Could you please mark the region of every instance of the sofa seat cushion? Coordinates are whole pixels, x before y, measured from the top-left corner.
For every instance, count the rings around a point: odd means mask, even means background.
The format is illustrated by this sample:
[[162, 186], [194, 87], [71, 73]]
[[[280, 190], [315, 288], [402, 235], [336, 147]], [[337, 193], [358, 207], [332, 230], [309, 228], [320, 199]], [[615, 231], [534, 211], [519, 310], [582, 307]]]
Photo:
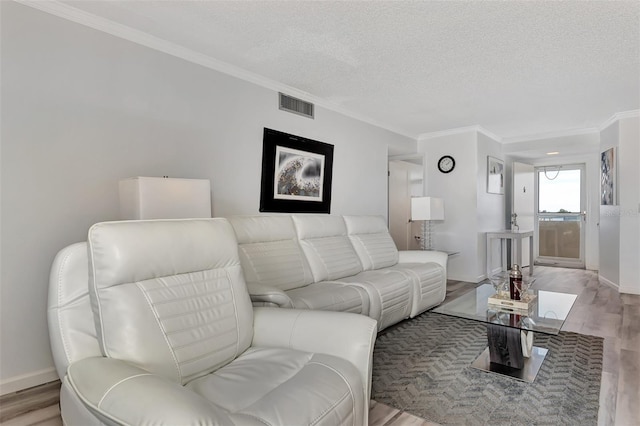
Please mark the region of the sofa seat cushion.
[[354, 286], [350, 286], [343, 283], [325, 281], [307, 286], [287, 291], [286, 294], [291, 298], [294, 308], [346, 312], [368, 315], [369, 311], [369, 298], [365, 290]]
[[361, 391], [361, 383], [357, 369], [347, 361], [333, 356], [276, 348], [251, 347], [231, 363], [213, 373], [190, 382], [187, 387], [214, 404], [227, 411], [231, 419], [237, 424], [276, 425], [331, 425], [346, 424], [353, 421], [356, 395]]
[[399, 263], [389, 268], [402, 272], [412, 279], [413, 283], [413, 296], [411, 312], [410, 316], [413, 317], [440, 303], [444, 300], [446, 293], [446, 287], [442, 283], [446, 281], [446, 274], [445, 270], [440, 264], [433, 262], [427, 263]]
[[381, 330], [404, 319], [409, 317], [412, 304], [413, 288], [412, 278], [402, 271], [394, 270], [390, 268], [380, 269], [381, 270], [365, 271], [353, 276], [343, 278], [337, 281], [364, 288], [369, 296], [370, 305], [369, 312], [369, 316], [378, 321], [378, 330]]

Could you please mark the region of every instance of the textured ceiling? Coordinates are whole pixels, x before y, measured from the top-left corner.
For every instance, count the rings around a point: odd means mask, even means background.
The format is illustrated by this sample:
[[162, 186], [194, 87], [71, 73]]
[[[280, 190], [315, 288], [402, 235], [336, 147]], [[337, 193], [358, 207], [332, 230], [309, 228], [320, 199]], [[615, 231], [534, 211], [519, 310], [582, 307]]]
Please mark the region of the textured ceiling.
[[600, 126], [616, 112], [640, 109], [640, 1], [421, 2], [309, 1], [113, 1], [67, 1], [63, 3], [291, 87], [401, 133], [412, 136], [477, 125], [506, 140], [537, 134], [569, 131]]

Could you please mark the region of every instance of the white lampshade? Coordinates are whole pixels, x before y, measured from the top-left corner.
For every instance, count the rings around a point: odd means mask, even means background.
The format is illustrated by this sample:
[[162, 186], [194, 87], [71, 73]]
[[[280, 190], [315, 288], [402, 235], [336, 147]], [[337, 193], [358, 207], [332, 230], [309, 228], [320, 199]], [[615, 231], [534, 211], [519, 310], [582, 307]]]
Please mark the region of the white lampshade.
[[211, 205], [210, 184], [209, 180], [203, 179], [162, 178], [157, 177], [136, 177], [120, 180], [119, 185], [121, 219], [164, 219], [187, 218], [211, 218]]
[[432, 220], [444, 220], [444, 202], [442, 198], [426, 197], [411, 197], [411, 221]]

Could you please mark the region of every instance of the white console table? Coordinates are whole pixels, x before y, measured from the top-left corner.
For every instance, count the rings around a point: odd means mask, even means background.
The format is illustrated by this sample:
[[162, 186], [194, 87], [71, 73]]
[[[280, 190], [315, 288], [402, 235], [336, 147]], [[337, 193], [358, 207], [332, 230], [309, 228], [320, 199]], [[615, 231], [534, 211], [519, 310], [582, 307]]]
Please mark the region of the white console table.
[[500, 230], [502, 231], [486, 232], [487, 256], [487, 277], [491, 277], [492, 253], [492, 240], [497, 238], [501, 240], [501, 251], [502, 253], [501, 262], [503, 272], [507, 269], [507, 240], [512, 240], [512, 262], [522, 266], [522, 238], [529, 238], [529, 275], [533, 275], [533, 267], [534, 263], [533, 256], [533, 231], [522, 231]]
[[431, 248], [433, 249], [425, 249], [425, 251], [437, 251], [445, 253], [450, 257], [450, 256], [457, 255], [461, 252], [459, 251], [454, 251], [444, 250], [436, 248]]

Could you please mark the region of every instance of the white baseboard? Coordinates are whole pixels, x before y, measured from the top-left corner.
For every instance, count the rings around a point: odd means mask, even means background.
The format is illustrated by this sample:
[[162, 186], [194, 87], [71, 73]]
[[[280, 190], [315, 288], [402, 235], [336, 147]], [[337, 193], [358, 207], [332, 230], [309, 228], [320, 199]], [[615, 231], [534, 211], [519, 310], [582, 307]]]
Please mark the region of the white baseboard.
[[479, 275], [480, 276], [463, 275], [451, 274], [447, 274], [447, 279], [449, 280], [467, 282], [474, 283], [478, 283], [482, 281], [486, 278], [485, 274]]
[[508, 270], [503, 272], [502, 267], [498, 267], [493, 269], [490, 272], [490, 276], [485, 277], [487, 278], [491, 278], [489, 277], [500, 273], [505, 272], [508, 274], [509, 272]]
[[613, 282], [599, 274], [598, 275], [599, 281], [602, 283], [610, 286], [620, 290], [618, 284]]
[[44, 369], [30, 373], [10, 378], [0, 382], [0, 395], [4, 395], [26, 389], [57, 380], [59, 378], [54, 367], [49, 367], [51, 368]]
[[599, 274], [598, 277], [600, 282], [601, 282], [617, 289], [619, 293], [632, 294], [636, 295], [640, 295], [640, 289], [639, 287], [635, 287], [620, 285], [611, 281]]
[[629, 294], [640, 295], [640, 288], [634, 287], [621, 286], [620, 288], [619, 286], [619, 293], [624, 293]]

